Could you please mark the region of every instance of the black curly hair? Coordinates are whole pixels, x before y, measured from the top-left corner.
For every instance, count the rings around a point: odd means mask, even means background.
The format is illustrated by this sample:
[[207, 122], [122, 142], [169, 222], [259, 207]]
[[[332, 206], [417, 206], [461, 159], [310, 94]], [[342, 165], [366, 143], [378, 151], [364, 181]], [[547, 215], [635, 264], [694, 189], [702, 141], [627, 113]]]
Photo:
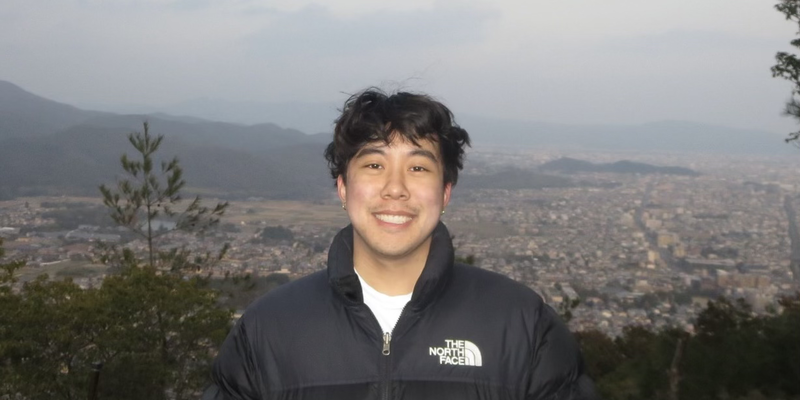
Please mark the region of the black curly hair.
[[377, 88], [370, 88], [351, 96], [345, 103], [342, 112], [336, 121], [333, 139], [324, 152], [333, 179], [341, 176], [346, 179], [347, 165], [363, 146], [380, 140], [388, 145], [397, 134], [419, 146], [419, 140], [430, 140], [438, 144], [441, 158], [444, 165], [444, 183], [456, 185], [459, 171], [463, 168], [464, 148], [470, 145], [469, 134], [456, 124], [452, 113], [446, 106], [426, 95], [404, 92], [399, 92], [389, 95]]

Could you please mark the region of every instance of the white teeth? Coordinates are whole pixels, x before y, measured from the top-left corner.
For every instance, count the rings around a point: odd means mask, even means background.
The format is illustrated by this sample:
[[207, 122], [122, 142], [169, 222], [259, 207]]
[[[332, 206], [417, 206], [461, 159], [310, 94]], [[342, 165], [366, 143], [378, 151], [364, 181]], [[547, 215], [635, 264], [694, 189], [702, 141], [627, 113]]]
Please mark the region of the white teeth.
[[388, 223], [397, 224], [403, 224], [411, 220], [412, 218], [407, 216], [397, 215], [376, 214], [376, 217], [380, 220]]

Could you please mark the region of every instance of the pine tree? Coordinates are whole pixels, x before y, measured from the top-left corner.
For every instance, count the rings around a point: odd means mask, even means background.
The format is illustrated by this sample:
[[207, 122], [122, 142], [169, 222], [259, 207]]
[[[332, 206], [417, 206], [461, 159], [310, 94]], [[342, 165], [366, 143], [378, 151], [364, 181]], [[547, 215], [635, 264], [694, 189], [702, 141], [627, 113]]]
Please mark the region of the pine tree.
[[[111, 218], [119, 225], [127, 228], [147, 242], [147, 264], [156, 267], [167, 267], [173, 271], [182, 269], [190, 262], [186, 251], [159, 252], [155, 240], [170, 231], [165, 229], [154, 229], [155, 224], [161, 217], [174, 221], [177, 230], [201, 233], [210, 227], [216, 225], [229, 203], [218, 203], [212, 209], [201, 205], [198, 195], [184, 208], [179, 210], [182, 200], [181, 191], [184, 187], [183, 173], [176, 156], [168, 162], [162, 160], [159, 172], [155, 168], [154, 155], [164, 139], [163, 135], [151, 136], [149, 129], [149, 122], [143, 122], [143, 132], [133, 132], [127, 137], [137, 153], [135, 159], [130, 159], [126, 153], [121, 156], [121, 165], [127, 176], [119, 179], [114, 189], [101, 184], [99, 189], [103, 197], [104, 205], [109, 209]], [[115, 258], [118, 263], [129, 264], [134, 258], [132, 252], [113, 252], [106, 260]], [[197, 255], [195, 261], [200, 263], [212, 260], [209, 254], [204, 257]], [[228, 246], [224, 246], [218, 255], [217, 260], [226, 252]]]
[[[181, 208], [181, 190], [186, 186], [177, 157], [160, 164], [160, 170], [156, 171], [154, 156], [164, 139], [163, 135], [151, 136], [149, 124], [145, 121], [142, 132], [129, 133], [128, 139], [138, 154], [133, 159], [124, 154], [121, 158], [121, 164], [126, 176], [118, 180], [115, 190], [101, 184], [100, 192], [114, 222], [127, 228], [147, 242], [147, 258], [141, 261], [129, 248], [112, 252], [113, 262], [123, 267], [119, 275], [106, 278], [97, 294], [109, 308], [104, 314], [109, 323], [99, 326], [114, 326], [118, 334], [109, 336], [103, 332], [97, 337], [106, 341], [100, 348], [111, 350], [99, 355], [105, 364], [100, 385], [100, 397], [126, 399], [149, 398], [189, 398], [206, 383], [212, 350], [220, 344], [229, 329], [231, 311], [218, 308], [218, 292], [208, 288], [208, 280], [195, 276], [190, 279], [185, 274], [187, 266], [212, 263], [219, 260], [228, 248], [226, 244], [214, 258], [209, 253], [198, 255], [184, 249], [161, 251], [156, 240], [170, 231], [153, 227], [160, 217], [175, 222], [175, 230], [201, 234], [218, 223], [229, 203], [218, 203], [212, 208], [202, 206], [197, 195], [185, 208]], [[170, 270], [172, 274], [161, 274], [161, 270]], [[119, 387], [127, 387], [126, 391], [120, 392]]]
[[[216, 224], [228, 203], [217, 204], [214, 208], [202, 207], [197, 196], [186, 208], [180, 208], [181, 192], [185, 184], [177, 158], [162, 164], [159, 172], [154, 167], [154, 154], [163, 140], [162, 136], [152, 137], [145, 122], [143, 132], [130, 134], [129, 140], [140, 155], [134, 161], [123, 155], [121, 164], [128, 177], [119, 180], [115, 189], [101, 186], [104, 202], [115, 222], [126, 227], [147, 241], [147, 254], [143, 260], [126, 247], [114, 252], [109, 260], [122, 266], [118, 274], [106, 277], [99, 288], [82, 289], [69, 279], [53, 280], [44, 275], [13, 289], [17, 271], [25, 265], [22, 261], [0, 263], [0, 398], [45, 399], [85, 399], [91, 390], [89, 383], [95, 363], [103, 363], [97, 393], [101, 399], [193, 399], [206, 384], [213, 353], [229, 331], [232, 311], [218, 307], [218, 292], [208, 288], [207, 278], [185, 276], [183, 269], [193, 257], [195, 262], [213, 261], [208, 254], [197, 256], [186, 250], [160, 251], [156, 239], [164, 233], [154, 228], [156, 218], [168, 218], [176, 222], [176, 229], [199, 233]], [[0, 258], [5, 254], [0, 241]], [[161, 273], [167, 268], [174, 273]]]

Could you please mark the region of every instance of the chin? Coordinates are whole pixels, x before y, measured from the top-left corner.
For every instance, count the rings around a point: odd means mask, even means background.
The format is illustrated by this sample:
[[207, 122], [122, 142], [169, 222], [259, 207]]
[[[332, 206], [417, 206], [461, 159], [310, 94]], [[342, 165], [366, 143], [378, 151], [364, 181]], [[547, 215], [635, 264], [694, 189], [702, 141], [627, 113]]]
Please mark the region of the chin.
[[[411, 256], [420, 251], [425, 241], [418, 242], [390, 241], [383, 241], [375, 240], [377, 241], [367, 242], [367, 246], [371, 248], [374, 253], [389, 259], [400, 259]], [[385, 244], [391, 244], [388, 246]]]
[[395, 248], [383, 249], [377, 249], [379, 254], [387, 258], [391, 258], [396, 259], [405, 257], [410, 255], [414, 253], [418, 248], [414, 247], [414, 248], [409, 247], [407, 248], [401, 248], [393, 247]]

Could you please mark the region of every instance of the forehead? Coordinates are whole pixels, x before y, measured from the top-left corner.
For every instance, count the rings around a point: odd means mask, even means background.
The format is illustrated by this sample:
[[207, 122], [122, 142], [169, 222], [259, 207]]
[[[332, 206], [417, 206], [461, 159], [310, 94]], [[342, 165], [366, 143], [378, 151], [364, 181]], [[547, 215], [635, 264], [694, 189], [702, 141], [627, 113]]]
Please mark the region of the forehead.
[[382, 140], [378, 140], [367, 143], [360, 148], [356, 154], [356, 157], [365, 152], [371, 153], [377, 149], [382, 153], [392, 152], [409, 153], [412, 155], [417, 155], [419, 150], [426, 150], [430, 152], [437, 161], [441, 161], [439, 155], [439, 144], [432, 140], [426, 138], [416, 139], [416, 143], [399, 134], [395, 134], [391, 136], [388, 144]]

